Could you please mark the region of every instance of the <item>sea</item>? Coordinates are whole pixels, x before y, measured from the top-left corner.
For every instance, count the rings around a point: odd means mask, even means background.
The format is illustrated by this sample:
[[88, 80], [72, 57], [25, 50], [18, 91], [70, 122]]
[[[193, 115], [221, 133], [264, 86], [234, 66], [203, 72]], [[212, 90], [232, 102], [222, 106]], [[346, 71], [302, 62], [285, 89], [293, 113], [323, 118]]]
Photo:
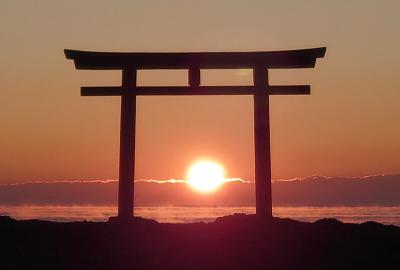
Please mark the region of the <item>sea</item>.
[[[400, 206], [392, 207], [369, 206], [365, 207], [311, 207], [296, 206], [292, 207], [273, 207], [273, 216], [311, 222], [325, 218], [333, 218], [348, 223], [362, 223], [368, 221], [373, 221], [385, 224], [400, 226]], [[116, 206], [101, 206], [79, 205], [68, 206], [62, 205], [30, 205], [18, 206], [0, 205], [0, 215], [6, 215], [18, 220], [36, 219], [61, 222], [78, 221], [106, 221], [110, 217], [115, 216], [117, 212]], [[222, 216], [231, 215], [235, 213], [255, 214], [255, 207], [221, 207], [217, 206], [213, 207], [207, 206], [139, 206], [134, 209], [135, 216], [156, 220], [162, 223], [179, 223], [212, 222], [217, 218]]]

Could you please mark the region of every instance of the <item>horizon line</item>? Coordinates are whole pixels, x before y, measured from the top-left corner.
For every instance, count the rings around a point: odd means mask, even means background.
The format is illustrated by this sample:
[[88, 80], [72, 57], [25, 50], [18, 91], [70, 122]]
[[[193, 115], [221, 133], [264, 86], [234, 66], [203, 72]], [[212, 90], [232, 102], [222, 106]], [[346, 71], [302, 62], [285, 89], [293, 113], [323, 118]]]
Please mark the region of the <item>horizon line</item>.
[[[357, 179], [362, 180], [368, 179], [374, 177], [380, 177], [393, 176], [400, 175], [400, 171], [395, 173], [381, 173], [359, 176], [332, 176], [320, 175], [316, 174], [308, 176], [302, 177], [297, 177], [286, 179], [273, 179], [271, 183], [278, 182], [283, 182], [304, 181], [304, 180], [320, 178], [327, 180], [331, 180], [337, 178], [353, 180]], [[59, 184], [90, 183], [100, 183], [104, 184], [118, 182], [118, 179], [98, 179], [96, 180], [45, 180], [17, 182], [11, 183], [0, 184], [0, 187], [5, 186], [16, 186], [34, 184]], [[164, 184], [172, 184], [185, 183], [188, 181], [185, 179], [177, 179], [171, 178], [169, 179], [135, 179], [133, 182], [135, 183], [142, 182]], [[234, 178], [225, 178], [224, 183], [235, 182], [247, 183], [250, 184], [256, 182], [253, 180], [245, 180], [241, 178], [236, 177]]]

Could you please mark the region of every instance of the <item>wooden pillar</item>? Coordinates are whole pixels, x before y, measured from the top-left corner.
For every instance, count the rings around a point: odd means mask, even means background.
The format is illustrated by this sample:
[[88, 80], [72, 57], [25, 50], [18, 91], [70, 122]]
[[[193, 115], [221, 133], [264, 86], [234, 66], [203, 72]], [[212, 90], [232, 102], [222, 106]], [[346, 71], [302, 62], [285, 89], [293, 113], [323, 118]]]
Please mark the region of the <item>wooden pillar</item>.
[[271, 184], [271, 165], [270, 142], [269, 106], [268, 76], [267, 69], [263, 67], [256, 67], [253, 71], [253, 77], [255, 89], [254, 100], [254, 129], [255, 151], [255, 178], [256, 200], [256, 215], [261, 218], [272, 218], [272, 207]]
[[128, 93], [123, 94], [121, 97], [121, 112], [120, 135], [120, 149], [119, 172], [118, 208], [118, 217], [122, 219], [128, 219], [133, 217], [134, 174], [135, 158], [135, 127], [136, 105], [136, 96], [135, 92], [136, 82], [136, 69], [127, 68], [122, 70], [122, 86], [130, 88]]

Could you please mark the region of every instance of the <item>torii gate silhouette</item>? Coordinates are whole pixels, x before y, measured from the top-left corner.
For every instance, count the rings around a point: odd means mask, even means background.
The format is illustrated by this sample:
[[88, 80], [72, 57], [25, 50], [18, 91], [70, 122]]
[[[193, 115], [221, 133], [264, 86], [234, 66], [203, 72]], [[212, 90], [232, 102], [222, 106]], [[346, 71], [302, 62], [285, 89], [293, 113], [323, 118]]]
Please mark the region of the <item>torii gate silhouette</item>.
[[[268, 84], [268, 69], [311, 68], [315, 67], [316, 58], [324, 58], [326, 47], [297, 50], [250, 52], [204, 52], [182, 53], [135, 53], [113, 52], [99, 52], [68, 50], [64, 50], [66, 58], [74, 60], [76, 69], [95, 70], [122, 70], [122, 85], [113, 87], [81, 87], [81, 96], [121, 96], [120, 150], [119, 171], [118, 218], [124, 220], [130, 220], [133, 216], [134, 176], [135, 154], [135, 136], [136, 96], [141, 95], [254, 95], [254, 124], [255, 160], [256, 215], [260, 218], [265, 219], [272, 218], [271, 175], [270, 136], [269, 111], [269, 95], [310, 94], [310, 85], [302, 85], [274, 86]], [[244, 69], [242, 68], [253, 69], [253, 76], [254, 86], [201, 86], [200, 69]], [[188, 86], [167, 86], [157, 87], [136, 85], [137, 70], [148, 70], [151, 69], [188, 69]]]

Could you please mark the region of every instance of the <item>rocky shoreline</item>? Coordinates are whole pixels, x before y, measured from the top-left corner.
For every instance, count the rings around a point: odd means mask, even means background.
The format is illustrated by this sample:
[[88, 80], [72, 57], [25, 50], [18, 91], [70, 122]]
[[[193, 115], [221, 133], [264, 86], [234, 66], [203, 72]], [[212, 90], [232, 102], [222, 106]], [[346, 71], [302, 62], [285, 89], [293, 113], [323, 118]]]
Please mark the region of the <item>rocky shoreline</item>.
[[0, 216], [0, 269], [144, 269], [400, 269], [400, 228], [392, 225], [384, 225], [374, 222], [368, 222], [361, 224], [346, 224], [333, 219], [324, 219], [311, 223], [279, 218], [275, 218], [271, 221], [260, 221], [253, 215], [236, 214], [219, 218], [213, 223], [169, 224], [140, 218], [124, 223], [116, 221], [102, 222], [67, 222], [63, 223], [35, 220], [18, 221], [6, 216]]

